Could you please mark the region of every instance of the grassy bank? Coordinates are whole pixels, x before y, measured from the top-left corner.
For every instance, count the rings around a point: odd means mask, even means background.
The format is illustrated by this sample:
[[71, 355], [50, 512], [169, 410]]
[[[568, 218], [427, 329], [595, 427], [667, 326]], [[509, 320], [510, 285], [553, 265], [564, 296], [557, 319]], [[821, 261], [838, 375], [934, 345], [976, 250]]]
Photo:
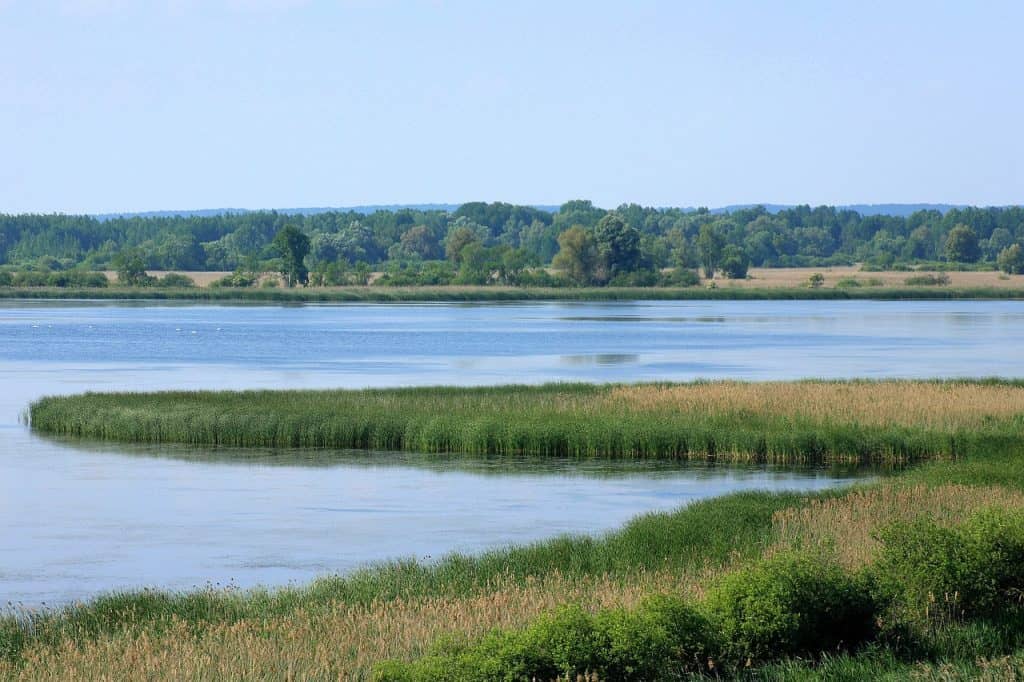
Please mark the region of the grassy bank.
[[1024, 300], [1024, 289], [1005, 287], [911, 287], [907, 286], [844, 288], [771, 287], [733, 286], [726, 284], [716, 288], [694, 287], [686, 288], [620, 287], [584, 288], [542, 288], [487, 286], [428, 286], [406, 287], [362, 286], [322, 288], [176, 288], [159, 289], [150, 287], [70, 288], [42, 287], [0, 287], [0, 299], [95, 300], [161, 300], [227, 302], [281, 303], [438, 302], [595, 301], [670, 300], [938, 300], [971, 299]]
[[[835, 452], [871, 452], [881, 434], [952, 450], [921, 450], [921, 458], [935, 458], [871, 484], [814, 494], [743, 493], [705, 501], [677, 511], [646, 515], [602, 537], [565, 537], [473, 557], [453, 556], [431, 566], [408, 562], [383, 565], [345, 578], [327, 578], [302, 588], [249, 592], [214, 590], [182, 594], [151, 592], [110, 596], [71, 609], [0, 620], [0, 679], [372, 679], [480, 679], [478, 668], [495, 663], [528, 671], [571, 671], [603, 670], [603, 679], [650, 679], [644, 667], [624, 674], [625, 666], [676, 661], [686, 674], [767, 679], [988, 678], [1013, 680], [1024, 662], [1024, 617], [1017, 605], [1023, 585], [1024, 441], [1022, 431], [1024, 384], [1009, 381], [885, 382], [726, 383], [645, 386], [569, 386], [266, 393], [245, 394], [209, 424], [223, 426], [227, 415], [266, 414], [271, 404], [298, 419], [313, 400], [329, 400], [318, 420], [345, 406], [388, 415], [418, 409], [414, 421], [431, 410], [469, 419], [474, 405], [490, 419], [536, 404], [570, 422], [580, 415], [621, 422], [649, 412], [663, 419], [682, 414], [687, 428], [705, 419], [755, 424], [777, 431], [816, 424]], [[112, 419], [128, 422], [169, 410], [169, 424], [196, 410], [214, 412], [232, 393], [56, 398], [81, 424]], [[133, 400], [141, 413], [131, 416], [105, 412], [130, 408]]]
[[1019, 382], [990, 381], [950, 381], [808, 382], [784, 383], [703, 382], [684, 384], [613, 385], [561, 384], [475, 388], [438, 387], [374, 390], [273, 391], [101, 394], [43, 398], [29, 408], [33, 430], [49, 434], [129, 442], [256, 447], [346, 448], [444, 453], [587, 457], [714, 459], [725, 461], [793, 463], [899, 463], [929, 458], [962, 456], [978, 450], [1017, 442], [1024, 427], [1024, 389]]

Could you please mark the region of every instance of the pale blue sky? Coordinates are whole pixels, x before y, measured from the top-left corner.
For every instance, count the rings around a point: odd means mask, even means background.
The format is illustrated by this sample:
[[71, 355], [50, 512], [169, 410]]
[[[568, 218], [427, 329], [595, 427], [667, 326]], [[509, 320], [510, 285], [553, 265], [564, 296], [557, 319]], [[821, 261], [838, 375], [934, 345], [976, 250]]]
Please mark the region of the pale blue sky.
[[1024, 202], [1024, 3], [1017, 1], [830, 2], [819, 0], [764, 2], [448, 2], [253, 0], [0, 0], [0, 212], [44, 211], [93, 212], [221, 207], [280, 207], [491, 200], [545, 204], [586, 197], [605, 207], [629, 201], [650, 205], [716, 205], [753, 202], [802, 203], [934, 202], [1001, 204]]

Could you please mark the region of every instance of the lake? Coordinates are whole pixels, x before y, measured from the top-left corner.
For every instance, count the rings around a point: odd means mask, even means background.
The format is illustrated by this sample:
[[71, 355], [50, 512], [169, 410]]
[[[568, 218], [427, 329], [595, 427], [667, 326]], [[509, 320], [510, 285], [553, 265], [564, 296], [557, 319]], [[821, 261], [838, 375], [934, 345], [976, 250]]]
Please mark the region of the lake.
[[453, 551], [471, 552], [568, 533], [594, 533], [615, 528], [641, 512], [673, 508], [694, 500], [743, 489], [817, 489], [854, 480], [850, 472], [694, 465], [450, 458], [388, 453], [240, 451], [59, 442], [33, 435], [21, 421], [26, 405], [42, 395], [85, 391], [269, 387], [344, 387], [556, 381], [637, 381], [727, 377], [753, 380], [822, 377], [1024, 376], [1024, 303], [1012, 301], [850, 302], [816, 301], [688, 301], [619, 303], [229, 306], [174, 304], [58, 302], [2, 303], [0, 317], [0, 601], [28, 606], [57, 605], [115, 589], [147, 586], [182, 589], [205, 585], [280, 585], [392, 558], [413, 557], [428, 560]]

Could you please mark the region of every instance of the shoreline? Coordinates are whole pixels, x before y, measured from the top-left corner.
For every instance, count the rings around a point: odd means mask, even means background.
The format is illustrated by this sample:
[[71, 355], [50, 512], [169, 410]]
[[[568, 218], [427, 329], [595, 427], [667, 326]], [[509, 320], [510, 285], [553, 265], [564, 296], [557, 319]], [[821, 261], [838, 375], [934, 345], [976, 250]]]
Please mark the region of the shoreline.
[[476, 287], [404, 287], [354, 286], [335, 288], [261, 289], [151, 288], [0, 288], [0, 300], [159, 301], [186, 301], [240, 303], [379, 303], [434, 302], [438, 303], [637, 301], [808, 300], [1024, 300], [1024, 289], [989, 287], [868, 287], [848, 289], [817, 289], [780, 287], [656, 288], [529, 288], [480, 286]]

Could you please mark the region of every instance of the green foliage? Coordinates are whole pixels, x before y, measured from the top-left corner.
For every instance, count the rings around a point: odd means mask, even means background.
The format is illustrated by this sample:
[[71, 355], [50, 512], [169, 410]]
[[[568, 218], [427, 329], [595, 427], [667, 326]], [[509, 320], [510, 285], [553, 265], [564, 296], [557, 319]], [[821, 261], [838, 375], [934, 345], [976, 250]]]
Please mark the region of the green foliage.
[[212, 282], [209, 287], [216, 289], [224, 287], [233, 288], [242, 288], [255, 286], [256, 281], [256, 277], [239, 269], [232, 273]]
[[122, 250], [110, 263], [117, 272], [118, 283], [125, 286], [146, 286], [153, 283], [154, 278], [147, 274], [145, 261], [141, 250], [137, 249]]
[[1001, 250], [998, 255], [997, 260], [997, 265], [1001, 271], [1007, 274], [1024, 274], [1024, 248], [1019, 244], [1013, 244]]
[[948, 274], [942, 273], [937, 274], [924, 274], [911, 276], [905, 279], [904, 283], [909, 286], [946, 286], [950, 284], [950, 278]]
[[12, 286], [14, 278], [11, 272], [5, 271], [0, 271], [0, 286]]
[[188, 276], [178, 273], [168, 273], [153, 283], [155, 286], [168, 288], [172, 287], [181, 288], [190, 288], [195, 286], [195, 282]]
[[981, 257], [978, 234], [971, 228], [962, 224], [958, 224], [949, 232], [945, 244], [945, 253], [947, 260], [954, 262], [973, 263]]
[[1024, 512], [993, 509], [978, 513], [962, 524], [948, 528], [927, 517], [911, 523], [896, 524], [885, 529], [878, 535], [883, 547], [871, 573], [879, 598], [891, 606], [891, 620], [931, 626], [972, 617], [995, 615], [1001, 610], [1018, 606], [1024, 596]]
[[609, 609], [593, 615], [574, 605], [568, 605], [541, 617], [522, 630], [494, 631], [475, 643], [443, 641], [435, 645], [435, 652], [411, 664], [384, 662], [375, 672], [375, 679], [384, 682], [447, 680], [453, 682], [472, 682], [569, 679], [584, 675], [596, 675], [597, 679], [625, 682], [655, 682], [681, 679], [686, 673], [706, 671], [709, 655], [718, 650], [708, 621], [698, 610], [677, 597], [659, 595], [647, 599], [634, 609]]
[[595, 271], [599, 263], [600, 257], [597, 244], [591, 232], [580, 226], [574, 226], [562, 233], [558, 238], [559, 250], [552, 262], [553, 267], [564, 272], [567, 278], [578, 285], [585, 285], [593, 283], [595, 278]]
[[[825, 279], [823, 274], [819, 273], [814, 273], [807, 279], [807, 286], [814, 289], [822, 287]], [[851, 281], [855, 282], [857, 281], [847, 278], [843, 281]], [[856, 286], [860, 286], [857, 282]]]
[[595, 226], [594, 237], [598, 251], [599, 265], [601, 272], [599, 279], [607, 281], [622, 273], [634, 272], [640, 263], [640, 233], [629, 225], [614, 211], [602, 217]]
[[837, 565], [823, 557], [805, 553], [789, 553], [776, 556], [726, 576], [708, 595], [708, 608], [726, 646], [726, 658], [739, 662], [765, 660], [789, 656], [805, 656], [855, 647], [873, 636], [875, 606], [865, 583], [847, 574]]
[[729, 244], [723, 249], [720, 267], [727, 277], [731, 279], [746, 279], [749, 267], [749, 258], [745, 252], [738, 246]]
[[698, 286], [701, 280], [696, 270], [682, 267], [677, 267], [665, 273], [662, 273], [659, 283], [660, 286], [673, 287], [689, 287]]
[[292, 287], [298, 284], [306, 284], [308, 280], [308, 270], [305, 264], [305, 259], [310, 249], [310, 238], [296, 227], [288, 224], [275, 235], [272, 246], [281, 254], [281, 274], [287, 286]]
[[726, 238], [712, 222], [702, 226], [696, 241], [696, 245], [699, 252], [701, 263], [704, 269], [706, 278], [712, 278], [719, 267], [726, 244]]

